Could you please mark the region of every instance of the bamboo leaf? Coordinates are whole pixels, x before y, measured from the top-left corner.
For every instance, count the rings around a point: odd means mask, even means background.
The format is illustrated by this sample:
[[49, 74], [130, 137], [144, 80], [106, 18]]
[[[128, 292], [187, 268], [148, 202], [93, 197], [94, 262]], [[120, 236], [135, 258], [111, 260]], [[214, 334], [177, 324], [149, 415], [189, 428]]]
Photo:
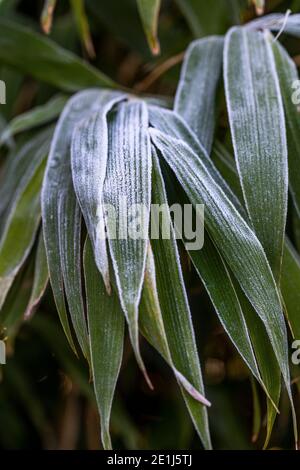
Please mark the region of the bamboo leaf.
[[95, 58], [95, 52], [93, 43], [89, 26], [89, 24], [85, 9], [84, 0], [70, 0], [78, 30], [81, 41], [87, 52], [90, 58]]
[[[80, 272], [77, 268], [79, 261], [80, 242], [78, 225], [79, 221], [79, 213], [74, 193], [71, 174], [70, 152], [72, 135], [76, 124], [83, 119], [97, 110], [101, 94], [101, 90], [93, 89], [81, 92], [73, 96], [66, 105], [57, 124], [52, 142], [44, 180], [42, 196], [42, 210], [44, 237], [51, 284], [57, 309], [65, 332], [71, 346], [75, 350], [67, 314], [64, 296], [64, 281], [66, 282], [67, 296], [70, 300], [74, 294], [72, 305], [77, 302], [76, 308], [70, 312], [73, 320], [73, 324], [80, 336], [85, 329], [85, 322], [81, 289], [75, 291], [72, 287], [72, 283], [76, 281], [76, 286], [81, 286]], [[61, 253], [63, 246], [67, 246], [66, 258], [61, 260]], [[81, 339], [81, 344], [87, 344], [87, 333]], [[59, 232], [63, 224], [67, 230]], [[70, 209], [66, 212], [62, 210], [63, 206]]]
[[247, 210], [257, 235], [263, 246], [278, 284], [280, 275], [287, 208], [287, 199], [288, 177], [285, 123], [281, 96], [270, 41], [266, 35], [258, 32], [248, 31], [241, 28], [234, 28], [226, 35], [224, 53], [224, 75], [227, 106], [235, 157]]
[[101, 95], [101, 101], [97, 112], [75, 127], [73, 135], [71, 152], [73, 181], [77, 199], [81, 207], [95, 255], [95, 260], [99, 270], [102, 275], [108, 293], [110, 293], [109, 266], [106, 245], [102, 204], [103, 188], [107, 165], [108, 149], [108, 139], [107, 114], [114, 105], [124, 97], [124, 95], [116, 92], [103, 92]]
[[115, 88], [115, 83], [105, 75], [82, 60], [72, 53], [64, 49], [52, 41], [24, 27], [11, 22], [3, 18], [0, 18], [0, 58], [1, 62], [17, 69], [23, 73], [67, 91], [73, 92], [85, 88], [96, 86], [101, 86], [111, 88]]
[[16, 276], [14, 281], [5, 299], [5, 301], [1, 309], [1, 333], [5, 335], [5, 337], [12, 339], [16, 334], [24, 318], [24, 314], [30, 298], [31, 292], [33, 271], [34, 265], [32, 257], [29, 257], [29, 262], [23, 265]]
[[32, 163], [27, 170], [20, 183], [13, 202], [10, 208], [0, 242], [0, 310], [4, 302], [7, 294], [19, 270], [28, 256], [33, 244], [40, 221], [40, 193], [45, 166], [45, 162], [47, 154], [47, 143], [34, 156]]
[[57, 0], [45, 0], [44, 5], [41, 16], [41, 24], [43, 31], [47, 34], [49, 34], [51, 30], [52, 26], [53, 18], [54, 11], [56, 6]]
[[289, 181], [289, 187], [295, 207], [300, 216], [300, 187], [299, 164], [300, 132], [300, 119], [299, 110], [296, 103], [294, 104], [292, 100], [293, 86], [295, 82], [297, 85], [299, 79], [297, 69], [295, 64], [281, 45], [276, 40], [273, 44], [273, 50], [276, 63], [284, 105], [286, 118], [287, 137], [288, 147]]
[[160, 53], [160, 47], [157, 35], [158, 23], [158, 19], [160, 8], [161, 0], [137, 0], [137, 4], [142, 22], [149, 46], [153, 54], [156, 55]]
[[[255, 353], [260, 372], [263, 380], [269, 393], [269, 397], [267, 401], [267, 431], [264, 446], [265, 449], [269, 443], [277, 412], [279, 403], [281, 387], [281, 378], [278, 364], [270, 343], [267, 333], [263, 327], [261, 321], [257, 316], [255, 311], [237, 284], [235, 282], [235, 289], [237, 293], [247, 325]], [[216, 142], [213, 149], [213, 154], [216, 164], [221, 161], [222, 165], [222, 174], [233, 189], [239, 196], [241, 201], [243, 197], [237, 173], [234, 160], [226, 149], [218, 142]], [[283, 268], [282, 277], [284, 276], [284, 266]]]
[[[244, 319], [242, 310], [229, 273], [223, 260], [219, 253], [214, 246], [208, 234], [206, 232], [204, 245], [201, 250], [188, 250], [189, 255], [208, 292], [216, 311], [225, 330], [231, 339], [253, 374], [262, 385], [268, 395], [273, 395], [272, 389], [268, 390], [268, 388], [262, 379], [256, 363], [246, 323]], [[166, 134], [182, 139], [192, 147], [205, 166], [208, 171], [230, 199], [240, 213], [245, 213], [240, 203], [225, 181], [217, 171], [208, 156], [191, 131], [180, 119], [175, 113], [155, 107], [150, 107], [150, 122], [156, 128], [158, 128]], [[176, 203], [180, 194], [180, 188], [175, 187], [172, 191], [174, 195], [172, 203]], [[180, 198], [181, 202], [186, 200], [183, 194]]]
[[216, 118], [215, 107], [215, 98], [222, 67], [222, 59], [224, 38], [216, 36], [211, 37], [195, 41], [191, 43], [187, 50], [181, 72], [180, 80], [177, 89], [175, 98], [174, 109], [186, 122], [196, 135], [206, 150], [208, 154], [210, 153], [213, 137]]
[[84, 255], [84, 262], [85, 282], [87, 298], [87, 311], [90, 336], [90, 341], [91, 361], [95, 392], [98, 406], [101, 418], [101, 432], [102, 442], [105, 449], [111, 449], [111, 442], [109, 430], [109, 426], [112, 403], [116, 384], [120, 370], [123, 352], [124, 330], [124, 317], [117, 294], [113, 292], [111, 296], [107, 295], [105, 286], [102, 280], [95, 263], [91, 244], [88, 239], [85, 244]]
[[[170, 239], [161, 238], [157, 240], [153, 239], [152, 244], [156, 273], [157, 290], [166, 334], [172, 359], [176, 368], [203, 396], [204, 389], [193, 328], [190, 311], [184, 284], [174, 232], [172, 229]], [[205, 448], [210, 449], [211, 445], [206, 408], [182, 388], [183, 396], [195, 427]], [[156, 154], [153, 152], [153, 169], [152, 204], [167, 205], [167, 199], [163, 181]], [[170, 282], [174, 287], [174, 291], [169, 290]]]
[[[240, 202], [216, 168], [205, 149], [189, 126], [185, 122], [176, 112], [155, 106], [149, 106], [149, 112], [150, 122], [153, 127], [170, 136], [182, 140], [192, 148], [205, 167], [233, 204], [242, 215], [246, 218], [246, 213]], [[207, 132], [207, 137], [210, 132]]]
[[27, 319], [31, 317], [36, 307], [41, 300], [44, 294], [48, 284], [49, 280], [49, 274], [48, 270], [46, 254], [42, 230], [41, 229], [39, 236], [35, 262], [34, 275], [33, 285], [31, 294], [27, 308], [25, 313], [24, 318]]
[[89, 350], [87, 326], [86, 322], [82, 288], [81, 269], [81, 220], [82, 218], [80, 208], [75, 196], [70, 176], [66, 176], [65, 187], [61, 188], [57, 196], [58, 239], [59, 243], [59, 255], [65, 293], [73, 326], [79, 343], [85, 358], [89, 361]]
[[[108, 160], [103, 197], [103, 202], [113, 208], [114, 214], [108, 212], [107, 225], [109, 240], [109, 246], [120, 299], [129, 327], [131, 342], [139, 365], [150, 385], [139, 350], [138, 329], [138, 308], [143, 282], [146, 259], [148, 239], [148, 231], [151, 197], [151, 150], [148, 132], [148, 115], [145, 103], [133, 100], [127, 103], [120, 103], [117, 112], [111, 114], [109, 121], [108, 136]], [[135, 219], [137, 215], [134, 211], [138, 212], [140, 228], [140, 233], [136, 235]], [[128, 223], [127, 214], [130, 213], [134, 223]]]
[[58, 117], [66, 103], [67, 99], [64, 95], [57, 95], [44, 105], [35, 108], [18, 116], [11, 120], [7, 126], [5, 126], [0, 135], [0, 145], [7, 142], [18, 133], [30, 130], [48, 123]]
[[[3, 221], [6, 213], [8, 212], [14, 200], [14, 196], [23, 178], [23, 182], [25, 181], [23, 177], [36, 163], [40, 157], [41, 148], [45, 150], [45, 155], [47, 151], [45, 144], [50, 148], [50, 139], [53, 133], [53, 129], [48, 129], [39, 133], [35, 136], [11, 151], [8, 156], [3, 168], [3, 173], [1, 174], [0, 195], [0, 215]], [[1, 227], [0, 232], [1, 234], [3, 228], [5, 227]]]
[[[146, 263], [145, 274], [140, 306], [140, 329], [149, 342], [157, 349], [171, 367], [178, 382], [186, 392], [190, 394], [194, 399], [207, 406], [210, 406], [210, 402], [188, 381], [184, 375], [177, 370], [173, 362], [164, 325], [162, 312], [161, 311], [158, 295], [156, 280], [156, 273], [154, 257], [150, 244], [149, 243]], [[163, 222], [168, 223], [171, 231], [172, 229], [170, 216], [169, 220]]]
[[150, 129], [152, 139], [175, 174], [194, 206], [198, 204], [205, 204], [206, 212], [206, 227], [213, 241], [228, 264], [264, 324], [273, 347], [276, 357], [284, 378], [287, 389], [290, 394], [290, 380], [288, 364], [287, 334], [281, 307], [278, 291], [263, 249], [255, 235], [219, 187], [207, 172], [202, 163], [184, 142], [172, 138], [154, 129]]

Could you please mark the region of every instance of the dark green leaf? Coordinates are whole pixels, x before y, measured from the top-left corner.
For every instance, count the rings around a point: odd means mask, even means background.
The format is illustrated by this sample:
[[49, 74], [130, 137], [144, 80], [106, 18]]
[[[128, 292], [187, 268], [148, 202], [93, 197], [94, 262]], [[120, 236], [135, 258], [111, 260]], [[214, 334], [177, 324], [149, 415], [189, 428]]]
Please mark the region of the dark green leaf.
[[84, 263], [85, 281], [87, 300], [87, 311], [90, 339], [91, 361], [95, 392], [101, 418], [101, 430], [102, 442], [105, 449], [111, 449], [111, 442], [109, 428], [110, 416], [114, 392], [120, 369], [123, 352], [124, 330], [124, 317], [118, 297], [114, 291], [108, 297], [105, 286], [95, 263], [91, 243], [87, 240], [84, 252]]
[[62, 48], [52, 41], [22, 26], [13, 23], [0, 17], [0, 61], [19, 70], [24, 73], [32, 76], [37, 79], [53, 85], [61, 89], [73, 92], [85, 88], [96, 86], [115, 88], [115, 83], [109, 78], [99, 71], [70, 52]]
[[148, 41], [149, 46], [153, 54], [156, 55], [160, 53], [160, 47], [157, 35], [158, 23], [158, 19], [160, 7], [161, 0], [136, 0], [141, 18], [144, 30]]

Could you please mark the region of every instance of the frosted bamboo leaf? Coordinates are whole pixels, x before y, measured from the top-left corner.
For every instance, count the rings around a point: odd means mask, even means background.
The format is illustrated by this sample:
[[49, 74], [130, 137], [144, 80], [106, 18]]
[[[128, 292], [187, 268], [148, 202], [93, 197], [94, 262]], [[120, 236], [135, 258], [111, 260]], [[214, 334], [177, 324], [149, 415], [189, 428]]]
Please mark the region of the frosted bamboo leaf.
[[125, 96], [120, 93], [107, 91], [102, 93], [97, 112], [83, 121], [75, 127], [73, 134], [71, 153], [73, 182], [75, 191], [84, 217], [94, 252], [96, 264], [103, 278], [108, 294], [110, 291], [109, 270], [104, 227], [102, 200], [104, 182], [106, 171], [108, 152], [108, 141], [107, 114], [117, 101], [119, 101]]
[[[148, 113], [145, 103], [135, 100], [126, 103], [121, 103], [116, 112], [112, 112], [109, 118], [108, 147], [109, 151], [103, 199], [105, 204], [111, 205], [115, 209], [116, 217], [111, 219], [109, 213], [107, 219], [107, 226], [110, 250], [118, 289], [122, 307], [128, 322], [131, 340], [139, 365], [147, 379], [144, 365], [140, 355], [138, 335], [138, 308], [144, 276], [148, 239], [148, 231], [151, 195], [151, 150], [148, 132]], [[124, 224], [124, 220], [127, 220], [128, 210], [138, 206], [144, 209], [140, 214], [140, 235], [136, 238], [129, 236], [129, 225]]]
[[[83, 302], [81, 286], [81, 271], [73, 265], [79, 262], [80, 252], [80, 237], [73, 237], [73, 233], [78, 235], [78, 210], [72, 181], [70, 155], [72, 135], [76, 124], [97, 110], [101, 99], [101, 90], [91, 89], [76, 94], [69, 100], [64, 109], [57, 124], [52, 142], [43, 186], [42, 199], [42, 211], [44, 236], [50, 279], [56, 304], [64, 330], [71, 346], [75, 350], [66, 309], [64, 295], [64, 279], [67, 298], [72, 299], [72, 305], [76, 305], [76, 310], [70, 308], [71, 318], [85, 355], [88, 356], [88, 341]], [[61, 249], [69, 245], [71, 249], [67, 251], [66, 256], [61, 259]], [[59, 210], [68, 206], [73, 211], [77, 211], [77, 217], [72, 213]], [[71, 288], [76, 277], [76, 288]], [[60, 230], [62, 225], [66, 227], [64, 231]], [[74, 250], [77, 254], [77, 259], [74, 259]], [[72, 279], [67, 279], [68, 275]]]
[[212, 239], [221, 253], [266, 327], [267, 331], [284, 378], [287, 389], [290, 393], [290, 381], [288, 362], [287, 335], [278, 291], [263, 249], [259, 241], [253, 232], [206, 170], [196, 154], [183, 142], [172, 138], [156, 130], [151, 129], [151, 138], [171, 167], [190, 200], [195, 205], [201, 203], [205, 204], [205, 219], [206, 227]]
[[270, 36], [256, 31], [248, 31], [242, 28], [232, 28], [226, 37], [224, 52], [224, 75], [227, 106], [235, 157], [244, 197], [249, 216], [253, 224], [256, 233], [265, 251], [273, 272], [276, 281], [279, 283], [287, 208], [288, 172], [286, 135], [283, 105], [271, 47]]
[[216, 118], [215, 111], [215, 98], [222, 67], [222, 57], [224, 41], [222, 37], [212, 36], [211, 37], [198, 40], [191, 43], [186, 52], [180, 79], [175, 98], [174, 109], [187, 123], [194, 132], [208, 153], [210, 154], [213, 137]]

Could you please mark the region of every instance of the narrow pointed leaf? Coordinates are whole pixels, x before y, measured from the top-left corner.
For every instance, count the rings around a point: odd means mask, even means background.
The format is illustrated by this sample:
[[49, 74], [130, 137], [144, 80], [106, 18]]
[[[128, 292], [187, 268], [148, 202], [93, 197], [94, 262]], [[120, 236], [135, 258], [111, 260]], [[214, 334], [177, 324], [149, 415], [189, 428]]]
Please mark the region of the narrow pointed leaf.
[[34, 242], [40, 221], [41, 212], [40, 207], [40, 196], [42, 181], [44, 173], [47, 153], [47, 145], [45, 144], [34, 157], [32, 163], [27, 170], [20, 183], [13, 202], [10, 208], [0, 242], [0, 309], [3, 303], [16, 275], [29, 254]]
[[[42, 199], [42, 210], [44, 237], [51, 284], [57, 309], [65, 332], [71, 346], [75, 350], [65, 304], [63, 274], [67, 283], [67, 288], [72, 286], [73, 279], [68, 282], [68, 267], [72, 270], [69, 274], [73, 276], [77, 274], [77, 286], [81, 285], [80, 272], [74, 266], [78, 261], [80, 246], [78, 235], [78, 226], [79, 216], [72, 183], [70, 155], [72, 134], [75, 126], [78, 122], [97, 110], [101, 94], [100, 90], [92, 89], [77, 94], [69, 100], [57, 124], [52, 142], [43, 186]], [[75, 292], [77, 308], [71, 312], [74, 328], [79, 322], [82, 326], [81, 330], [84, 331], [84, 314], [81, 288]], [[62, 247], [68, 245], [73, 249], [67, 252], [65, 256], [69, 255], [70, 265], [65, 258], [61, 261], [60, 252]], [[69, 229], [60, 234], [60, 225], [64, 225]], [[63, 212], [58, 209], [69, 206], [70, 213]], [[71, 299], [72, 293], [68, 288], [67, 296]], [[74, 250], [77, 254], [77, 261], [73, 260]], [[74, 229], [77, 236], [73, 237]], [[61, 262], [65, 262], [62, 269]], [[83, 340], [85, 344], [87, 336]]]
[[[115, 214], [107, 216], [107, 227], [109, 239], [109, 245], [121, 304], [128, 322], [131, 340], [137, 360], [147, 380], [145, 368], [139, 350], [138, 327], [138, 309], [144, 276], [148, 241], [148, 232], [151, 196], [151, 149], [148, 131], [148, 115], [145, 103], [133, 100], [119, 105], [117, 112], [111, 114], [109, 121], [109, 150], [103, 201], [113, 207]], [[130, 212], [133, 219], [133, 232], [135, 227], [136, 210], [138, 212], [140, 231], [136, 236], [130, 232]]]
[[[152, 246], [156, 271], [157, 290], [167, 339], [173, 362], [178, 371], [192, 384], [194, 388], [204, 395], [204, 389], [191, 316], [182, 274], [177, 246], [173, 229], [170, 239], [152, 239]], [[211, 443], [208, 424], [207, 409], [182, 388], [183, 396], [195, 427], [205, 448], [211, 448]], [[163, 181], [156, 154], [153, 152], [153, 173], [152, 204], [167, 205], [167, 199]], [[170, 281], [174, 289], [170, 292]]]
[[41, 16], [41, 24], [43, 31], [48, 35], [51, 31], [54, 11], [56, 6], [57, 0], [45, 0]]
[[160, 8], [161, 0], [136, 0], [143, 26], [147, 39], [150, 48], [153, 54], [156, 55], [160, 53], [160, 47], [157, 35], [158, 23], [158, 19]]
[[58, 117], [66, 103], [67, 99], [64, 95], [58, 95], [50, 100], [49, 102], [44, 105], [35, 108], [27, 112], [16, 117], [10, 121], [8, 125], [4, 128], [0, 135], [0, 145], [7, 142], [18, 133], [23, 132], [48, 123]]
[[70, 0], [79, 35], [81, 42], [90, 58], [95, 58], [95, 51], [92, 39], [88, 20], [85, 9], [85, 3], [84, 5], [85, 0]]
[[180, 80], [177, 89], [175, 98], [174, 109], [186, 122], [196, 135], [208, 153], [210, 153], [213, 137], [216, 117], [215, 108], [215, 102], [217, 87], [219, 81], [222, 68], [222, 63], [223, 47], [224, 41], [222, 37], [213, 36], [195, 41], [191, 43], [187, 50], [181, 72]]
[[30, 317], [41, 300], [44, 294], [48, 284], [49, 280], [49, 274], [48, 270], [46, 254], [42, 230], [41, 229], [39, 236], [35, 262], [34, 273], [34, 277], [31, 295], [29, 301], [24, 317], [27, 319]]
[[93, 248], [95, 256], [95, 260], [99, 270], [102, 275], [108, 294], [110, 292], [109, 269], [108, 259], [105, 236], [102, 203], [103, 189], [106, 172], [108, 152], [108, 137], [107, 114], [116, 102], [122, 99], [124, 95], [112, 92], [105, 92], [101, 94], [101, 101], [97, 112], [75, 127], [73, 135], [71, 153], [72, 173], [75, 192], [82, 211]]
[[264, 445], [264, 449], [268, 446], [275, 420], [277, 415], [281, 390], [281, 378], [280, 369], [278, 366], [278, 362], [272, 347], [267, 333], [260, 318], [257, 315], [253, 307], [235, 281], [235, 289], [238, 295], [239, 299], [248, 328], [248, 329], [259, 366], [261, 375], [266, 386], [270, 394], [270, 398], [267, 399], [267, 424], [266, 435]]
[[80, 208], [75, 196], [70, 176], [66, 177], [65, 187], [61, 189], [57, 197], [58, 236], [59, 246], [59, 254], [65, 293], [69, 308], [70, 315], [76, 335], [84, 356], [89, 360], [89, 350], [87, 326], [86, 322], [82, 288], [81, 269], [81, 220], [82, 218]]
[[45, 155], [48, 149], [45, 147], [46, 141], [49, 149], [50, 145], [50, 139], [53, 133], [53, 129], [48, 129], [45, 131], [41, 132], [10, 152], [4, 165], [0, 181], [0, 214], [1, 219], [9, 209], [13, 201], [15, 192], [16, 192], [23, 178], [24, 183], [24, 176], [28, 171], [30, 175], [30, 169], [39, 160], [41, 148], [45, 148]]
[[[219, 252], [213, 244], [207, 232], [206, 231], [204, 244], [201, 250], [190, 250], [186, 247], [188, 253], [209, 295], [224, 328], [245, 362], [248, 366], [253, 374], [262, 386], [268, 396], [273, 397], [278, 395], [274, 392], [273, 383], [268, 381], [269, 371], [273, 365], [268, 361], [261, 355], [256, 356], [256, 351], [252, 344], [252, 335], [259, 336], [256, 327], [252, 328], [252, 322], [246, 323], [246, 318], [229, 271]], [[168, 178], [168, 193], [172, 203], [187, 203], [188, 200], [181, 187]], [[264, 331], [263, 342], [269, 342], [268, 335]], [[275, 371], [281, 371], [275, 359]], [[266, 380], [264, 374], [264, 368], [268, 369], [268, 376]]]
[[70, 52], [64, 49], [52, 41], [36, 33], [29, 29], [9, 21], [0, 17], [0, 62], [15, 68], [23, 73], [55, 86], [61, 89], [72, 92], [85, 88], [96, 86], [115, 88], [115, 83], [108, 77]]
[[278, 291], [263, 249], [260, 243], [253, 232], [206, 170], [199, 159], [184, 142], [172, 138], [156, 130], [150, 129], [151, 137], [172, 169], [193, 205], [205, 204], [205, 220], [207, 229], [213, 241], [233, 272], [245, 293], [254, 307], [264, 324], [271, 342], [284, 378], [288, 390], [290, 393], [290, 380], [288, 364], [287, 334], [281, 307]]
[[[163, 320], [163, 316], [161, 310], [158, 295], [156, 279], [156, 271], [153, 253], [150, 245], [149, 244], [145, 272], [145, 276], [140, 306], [140, 329], [146, 338], [160, 353], [171, 367], [176, 378], [185, 391], [198, 401], [206, 406], [210, 406], [210, 402], [186, 379], [186, 377], [177, 370], [173, 362], [170, 350]], [[171, 224], [171, 219], [169, 219], [169, 223]], [[170, 224], [170, 231], [172, 228]]]
[[[244, 318], [245, 318], [255, 353], [262, 379], [269, 393], [270, 398], [267, 399], [267, 431], [264, 445], [264, 449], [268, 446], [278, 409], [281, 389], [281, 376], [277, 361], [271, 346], [267, 333], [263, 327], [261, 321], [257, 316], [255, 311], [239, 287], [235, 283], [235, 290], [237, 291], [239, 300], [242, 308]], [[216, 142], [213, 149], [213, 157], [217, 166], [221, 163], [221, 172], [223, 176], [242, 201], [243, 199], [242, 190], [233, 158], [225, 148], [218, 142]], [[283, 268], [282, 277], [284, 276], [284, 266]]]
[[111, 296], [107, 295], [105, 286], [102, 280], [95, 263], [91, 243], [87, 240], [84, 252], [84, 264], [85, 280], [87, 300], [87, 312], [90, 337], [90, 344], [92, 371], [96, 397], [101, 419], [101, 436], [104, 449], [111, 449], [111, 441], [109, 427], [111, 410], [114, 392], [120, 369], [123, 352], [124, 330], [124, 317], [117, 294], [113, 291]]
[[226, 37], [224, 52], [224, 75], [227, 107], [236, 161], [247, 210], [257, 235], [265, 251], [273, 272], [276, 281], [279, 283], [287, 208], [288, 171], [287, 162], [287, 150], [285, 124], [283, 107], [270, 39], [266, 34], [253, 31], [248, 31], [242, 28], [232, 28]]

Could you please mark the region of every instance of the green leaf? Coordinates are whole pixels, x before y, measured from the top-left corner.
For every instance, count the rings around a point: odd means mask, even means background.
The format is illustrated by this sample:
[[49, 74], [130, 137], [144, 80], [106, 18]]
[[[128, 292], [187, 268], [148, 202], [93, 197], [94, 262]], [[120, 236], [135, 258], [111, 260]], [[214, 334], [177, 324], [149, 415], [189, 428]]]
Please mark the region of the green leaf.
[[[149, 385], [150, 383], [139, 350], [138, 327], [138, 307], [140, 299], [144, 275], [147, 251], [149, 218], [151, 198], [151, 154], [150, 139], [148, 133], [148, 114], [146, 104], [141, 101], [133, 100], [126, 103], [121, 103], [116, 112], [111, 113], [109, 120], [108, 135], [108, 159], [103, 198], [104, 203], [112, 208], [114, 213], [109, 209], [106, 219], [109, 241], [109, 246], [120, 299], [129, 327], [131, 342], [139, 365]], [[140, 233], [136, 236], [135, 218], [138, 216], [140, 220]]]
[[30, 130], [48, 123], [52, 121], [59, 116], [65, 105], [67, 100], [65, 96], [61, 95], [57, 95], [44, 105], [35, 108], [18, 116], [11, 120], [7, 126], [5, 126], [0, 135], [0, 145], [7, 142], [18, 133]]
[[274, 349], [271, 345], [270, 339], [265, 328], [264, 329], [263, 323], [236, 281], [235, 281], [234, 277], [232, 277], [239, 300], [252, 342], [260, 372], [263, 380], [266, 385], [266, 388], [269, 392], [269, 396], [267, 400], [267, 429], [264, 446], [265, 449], [269, 442], [278, 410], [281, 388], [281, 378], [280, 369], [278, 366], [278, 361], [274, 353]]
[[49, 280], [49, 274], [48, 270], [46, 254], [42, 230], [41, 229], [39, 236], [35, 262], [34, 275], [33, 285], [29, 302], [24, 316], [26, 320], [30, 317], [41, 300], [44, 294], [48, 284]]
[[87, 311], [90, 339], [91, 359], [95, 393], [101, 418], [101, 432], [102, 442], [105, 449], [111, 449], [111, 442], [109, 430], [109, 426], [111, 410], [114, 392], [121, 365], [123, 352], [124, 330], [124, 317], [118, 297], [114, 291], [111, 296], [107, 295], [106, 289], [96, 266], [90, 241], [87, 239], [84, 251], [84, 263], [85, 281], [87, 301]]
[[[297, 69], [295, 64], [281, 45], [277, 41], [273, 41], [273, 49], [284, 105], [286, 117], [287, 138], [288, 146], [289, 181], [289, 187], [295, 207], [300, 216], [300, 180], [299, 167], [300, 161], [299, 157], [300, 139], [300, 119], [299, 110], [296, 103], [295, 105], [292, 100], [293, 88], [293, 84], [298, 84], [299, 79]], [[294, 92], [297, 93], [297, 88]]]
[[0, 61], [8, 65], [17, 69], [23, 73], [67, 91], [73, 92], [85, 88], [96, 86], [115, 88], [116, 84], [108, 77], [82, 60], [72, 53], [64, 49], [52, 41], [22, 26], [13, 23], [5, 19], [0, 17]]
[[[49, 149], [50, 146], [50, 139], [53, 133], [53, 129], [47, 129], [27, 141], [23, 142], [14, 149], [11, 150], [3, 167], [1, 178], [0, 191], [0, 215], [3, 220], [5, 215], [8, 211], [14, 200], [14, 195], [18, 188], [23, 177], [36, 162], [40, 157], [41, 148], [45, 150], [45, 156], [48, 150], [45, 146], [46, 141]], [[0, 234], [4, 228], [5, 227], [0, 227]]]
[[40, 221], [40, 193], [45, 167], [47, 151], [47, 143], [36, 153], [32, 163], [27, 170], [20, 183], [8, 215], [0, 242], [0, 310], [2, 306], [15, 277], [29, 254], [34, 242], [36, 234]]
[[54, 11], [56, 6], [57, 0], [44, 0], [44, 5], [41, 16], [41, 24], [43, 31], [47, 34], [49, 34], [51, 30], [52, 26], [53, 18]]
[[215, 107], [215, 98], [222, 67], [222, 60], [224, 39], [222, 37], [213, 36], [192, 42], [186, 51], [180, 79], [177, 89], [175, 98], [174, 109], [186, 122], [195, 133], [201, 143], [209, 154], [210, 153], [213, 137], [216, 118]]
[[[247, 325], [255, 353], [260, 372], [263, 380], [269, 393], [270, 399], [267, 400], [267, 432], [264, 445], [265, 449], [269, 442], [274, 424], [279, 403], [281, 387], [281, 379], [280, 372], [277, 361], [270, 343], [269, 338], [262, 324], [255, 311], [237, 284], [235, 282], [235, 289], [237, 292], [242, 309]], [[216, 142], [213, 149], [213, 154], [216, 164], [221, 163], [222, 174], [235, 192], [239, 196], [240, 200], [243, 200], [242, 192], [233, 157], [229, 153], [222, 144]], [[281, 275], [284, 276], [284, 271]]]
[[21, 268], [16, 276], [12, 285], [5, 299], [5, 301], [1, 309], [0, 320], [0, 329], [2, 335], [8, 338], [13, 339], [18, 331], [21, 324], [24, 318], [24, 314], [30, 298], [32, 285], [32, 280], [34, 264], [32, 257], [29, 257], [29, 261]]
[[91, 58], [95, 57], [95, 52], [90, 31], [88, 19], [85, 11], [85, 7], [84, 0], [70, 0], [74, 16], [81, 41], [86, 50], [88, 54]]
[[58, 242], [59, 240], [59, 255], [64, 286], [66, 297], [68, 303], [71, 320], [79, 343], [85, 358], [89, 361], [89, 350], [87, 326], [85, 316], [81, 274], [81, 223], [82, 217], [79, 205], [75, 196], [70, 176], [69, 174], [65, 182], [65, 187], [61, 188], [57, 196]]
[[261, 416], [261, 408], [260, 403], [259, 396], [255, 380], [251, 377], [252, 400], [253, 404], [253, 416], [252, 437], [252, 442], [256, 442], [258, 438], [261, 428], [262, 421]]
[[[210, 402], [188, 381], [184, 375], [177, 370], [173, 362], [164, 325], [162, 312], [161, 311], [158, 295], [154, 257], [150, 244], [149, 243], [146, 263], [145, 274], [140, 306], [140, 329], [145, 337], [160, 353], [171, 367], [178, 382], [183, 388], [187, 392], [196, 400], [205, 405], [210, 407]], [[172, 229], [170, 215], [167, 213], [168, 220], [163, 222], [168, 224], [171, 231]]]
[[[71, 284], [76, 281], [76, 286], [81, 286], [80, 272], [77, 268], [79, 261], [80, 242], [78, 225], [79, 221], [79, 212], [72, 184], [70, 154], [72, 135], [76, 124], [81, 120], [96, 111], [101, 95], [101, 90], [94, 89], [80, 92], [70, 99], [64, 109], [57, 124], [52, 142], [43, 186], [42, 199], [42, 210], [44, 237], [51, 284], [57, 309], [65, 332], [71, 346], [75, 350], [67, 314], [64, 296], [64, 280], [66, 283], [67, 297], [72, 300], [72, 306], [77, 302], [76, 308], [70, 312], [73, 320], [73, 326], [77, 329], [82, 345], [87, 343], [87, 335], [81, 336], [85, 329], [85, 322], [81, 289], [75, 291]], [[68, 247], [66, 253], [62, 252], [64, 246]], [[61, 254], [65, 255], [61, 261]], [[61, 230], [63, 225], [66, 230]], [[71, 299], [74, 294], [75, 298]], [[66, 210], [62, 210], [64, 206]]]
[[161, 0], [137, 0], [137, 4], [141, 18], [143, 26], [148, 42], [150, 48], [153, 54], [156, 55], [160, 53], [160, 47], [157, 35], [158, 23], [158, 19], [160, 8]]
[[[165, 330], [169, 347], [173, 362], [177, 370], [204, 396], [204, 389], [191, 316], [182, 274], [177, 246], [173, 229], [170, 239], [161, 238], [157, 240], [153, 239], [152, 244], [156, 273], [157, 291]], [[197, 401], [182, 388], [183, 396], [195, 427], [205, 448], [211, 448], [211, 444], [206, 407]], [[152, 204], [167, 205], [167, 198], [159, 165], [154, 148], [153, 153], [153, 167]], [[171, 219], [167, 222], [171, 225]], [[171, 284], [173, 288], [169, 289]]]
[[300, 257], [287, 237], [284, 250], [281, 284], [281, 288], [288, 321], [290, 325], [294, 338], [300, 339]]
[[[153, 127], [168, 135], [185, 141], [196, 154], [215, 181], [219, 185], [230, 200], [243, 216], [246, 216], [246, 212], [241, 204], [224, 179], [218, 171], [204, 148], [192, 130], [176, 112], [155, 106], [149, 106], [149, 112], [150, 122]], [[207, 130], [207, 137], [209, 133]]]
[[[219, 253], [214, 246], [208, 234], [206, 232], [204, 245], [201, 250], [187, 250], [193, 263], [207, 290], [218, 315], [223, 326], [239, 352], [254, 375], [261, 384], [268, 394], [270, 394], [260, 375], [256, 362], [242, 310], [229, 273], [223, 260]], [[192, 133], [188, 128], [175, 113], [154, 107], [150, 107], [150, 120], [152, 125], [167, 134], [182, 139], [192, 147], [202, 161], [208, 171], [241, 213], [245, 212], [227, 184], [217, 171], [206, 153]], [[178, 201], [178, 196], [180, 193], [180, 188], [173, 189], [174, 199], [174, 203]], [[183, 194], [179, 200], [186, 202]]]
[[115, 92], [103, 91], [101, 95], [98, 111], [85, 120], [80, 122], [74, 130], [71, 151], [73, 183], [77, 198], [81, 208], [95, 255], [95, 260], [99, 270], [102, 275], [108, 293], [110, 293], [109, 266], [106, 245], [102, 203], [104, 181], [106, 172], [108, 153], [108, 137], [107, 114], [116, 103], [124, 98], [123, 94]]
[[240, 22], [239, 19], [241, 7], [241, 2], [234, 0], [218, 0], [211, 2], [208, 4], [206, 0], [176, 0], [176, 1], [192, 32], [195, 37], [199, 37], [217, 34], [223, 34], [227, 30], [229, 26]]
[[205, 219], [207, 229], [213, 241], [228, 264], [265, 326], [284, 378], [288, 390], [290, 393], [290, 380], [288, 364], [288, 353], [286, 329], [280, 303], [279, 294], [263, 249], [259, 241], [253, 232], [206, 170], [203, 164], [184, 142], [172, 138], [154, 129], [150, 129], [152, 139], [175, 174], [194, 206], [201, 204], [205, 204]]
[[270, 40], [265, 33], [250, 31], [240, 28], [232, 28], [226, 37], [224, 51], [224, 75], [227, 106], [235, 157], [247, 210], [256, 233], [265, 251], [277, 283], [279, 282], [282, 259], [282, 255], [287, 208], [288, 175], [286, 138], [284, 114], [279, 85]]

